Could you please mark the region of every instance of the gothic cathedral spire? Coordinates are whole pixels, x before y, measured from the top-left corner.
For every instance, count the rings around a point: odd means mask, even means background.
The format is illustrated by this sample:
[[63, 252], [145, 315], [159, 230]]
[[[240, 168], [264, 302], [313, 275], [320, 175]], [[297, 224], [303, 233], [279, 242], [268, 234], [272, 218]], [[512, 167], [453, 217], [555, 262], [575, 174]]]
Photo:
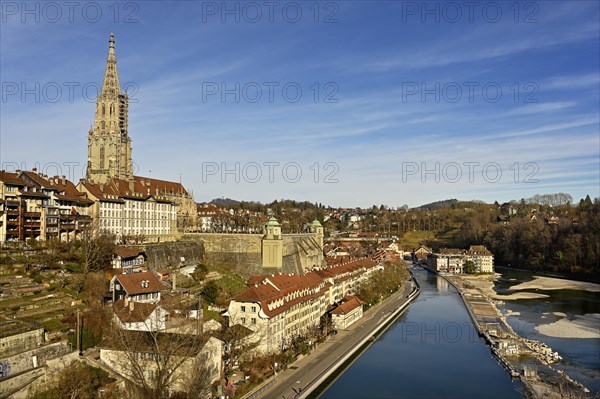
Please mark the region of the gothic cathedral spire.
[[91, 181], [104, 184], [109, 178], [118, 178], [128, 180], [133, 179], [133, 171], [131, 157], [131, 140], [128, 134], [128, 98], [126, 92], [121, 92], [116, 63], [114, 34], [111, 32], [109, 40], [109, 48], [103, 84], [97, 100], [94, 123], [88, 137], [88, 161], [86, 178]]

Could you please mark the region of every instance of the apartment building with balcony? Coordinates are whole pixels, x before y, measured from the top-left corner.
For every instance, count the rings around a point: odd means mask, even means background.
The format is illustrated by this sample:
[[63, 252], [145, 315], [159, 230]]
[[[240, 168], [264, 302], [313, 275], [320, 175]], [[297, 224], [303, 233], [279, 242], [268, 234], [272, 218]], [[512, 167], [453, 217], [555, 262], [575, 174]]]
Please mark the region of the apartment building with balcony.
[[25, 181], [28, 185], [36, 187], [37, 191], [43, 192], [46, 197], [43, 201], [43, 207], [45, 226], [44, 232], [47, 239], [58, 239], [62, 241], [69, 241], [77, 238], [80, 233], [91, 228], [92, 220], [89, 214], [93, 201], [87, 198], [86, 194], [77, 190], [74, 184], [63, 176], [48, 177], [39, 173], [35, 170], [29, 171], [24, 171], [18, 172], [19, 178]]
[[43, 220], [43, 205], [47, 197], [43, 192], [19, 178], [18, 173], [0, 171], [0, 198], [3, 202], [4, 211], [0, 217], [1, 222], [0, 227], [0, 242], [11, 241], [23, 241], [30, 238], [38, 240], [46, 238], [43, 232], [45, 225], [45, 220]]

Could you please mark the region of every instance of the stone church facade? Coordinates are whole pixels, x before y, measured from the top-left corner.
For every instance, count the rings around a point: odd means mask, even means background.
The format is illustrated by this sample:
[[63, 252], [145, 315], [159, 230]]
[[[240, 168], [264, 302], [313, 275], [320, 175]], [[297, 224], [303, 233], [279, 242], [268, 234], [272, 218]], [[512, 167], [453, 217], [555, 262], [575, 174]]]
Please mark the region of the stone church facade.
[[[86, 176], [77, 187], [100, 203], [105, 199], [107, 211], [102, 213], [102, 224], [96, 224], [96, 228], [107, 230], [116, 235], [141, 234], [148, 233], [154, 240], [184, 232], [188, 227], [196, 225], [196, 206], [193, 196], [181, 183], [133, 175], [131, 140], [128, 129], [128, 96], [121, 88], [118, 75], [114, 36], [111, 32], [109, 40], [109, 49], [102, 88], [97, 99], [94, 122], [88, 134], [88, 158]], [[164, 213], [172, 210], [165, 208], [165, 203], [172, 203], [176, 213], [175, 222], [171, 216]], [[137, 219], [133, 226], [131, 219], [132, 214]]]

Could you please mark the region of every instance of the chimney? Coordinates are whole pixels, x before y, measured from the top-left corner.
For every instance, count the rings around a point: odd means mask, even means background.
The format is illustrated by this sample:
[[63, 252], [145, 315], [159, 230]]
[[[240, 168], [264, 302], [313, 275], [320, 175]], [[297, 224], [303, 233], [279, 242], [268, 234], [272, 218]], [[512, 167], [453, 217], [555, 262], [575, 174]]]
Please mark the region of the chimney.
[[65, 185], [66, 185], [66, 179], [65, 175], [62, 175], [62, 184]]

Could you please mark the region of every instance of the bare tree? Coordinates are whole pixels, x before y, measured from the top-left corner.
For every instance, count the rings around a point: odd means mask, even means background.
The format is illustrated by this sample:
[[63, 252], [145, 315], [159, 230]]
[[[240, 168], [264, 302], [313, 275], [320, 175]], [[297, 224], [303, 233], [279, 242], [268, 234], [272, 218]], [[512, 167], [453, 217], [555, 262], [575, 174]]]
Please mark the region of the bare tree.
[[83, 289], [88, 273], [92, 271], [99, 271], [110, 267], [115, 248], [115, 241], [114, 236], [106, 234], [101, 234], [95, 235], [91, 229], [85, 229], [79, 236], [75, 244], [76, 252], [82, 267], [82, 277], [79, 288], [80, 293]]
[[209, 338], [199, 335], [168, 333], [152, 331], [143, 332], [139, 331], [128, 331], [115, 326], [110, 340], [111, 348], [107, 350], [104, 359], [118, 373], [124, 377], [129, 397], [143, 399], [160, 399], [168, 397], [189, 398], [209, 398], [211, 394], [211, 387], [216, 365], [209, 364], [209, 358], [203, 350]]

